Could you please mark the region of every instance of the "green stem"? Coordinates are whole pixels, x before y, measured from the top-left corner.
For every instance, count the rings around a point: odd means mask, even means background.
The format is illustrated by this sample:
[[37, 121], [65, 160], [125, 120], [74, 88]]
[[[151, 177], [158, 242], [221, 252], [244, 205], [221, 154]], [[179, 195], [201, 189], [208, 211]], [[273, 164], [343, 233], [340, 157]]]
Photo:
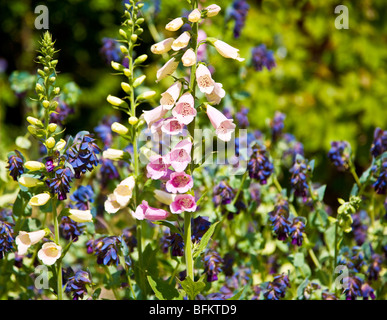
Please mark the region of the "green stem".
[[353, 165], [351, 161], [350, 166], [350, 171], [359, 189], [360, 190], [362, 186], [362, 185]]
[[[333, 264], [333, 269], [331, 274], [332, 278], [333, 276], [335, 273], [335, 272], [337, 265], [338, 247], [338, 221], [336, 221], [335, 224], [335, 233], [334, 250], [334, 260], [332, 266]], [[336, 294], [337, 296], [337, 288], [335, 287]]]
[[[62, 259], [57, 260], [57, 299], [59, 300], [63, 300], [63, 290], [62, 269]], [[57, 214], [56, 204], [56, 200], [55, 196], [52, 200], [52, 210], [54, 222], [55, 238], [55, 243], [60, 246], [60, 241], [59, 226]]]
[[236, 205], [235, 204], [238, 199], [240, 194], [243, 189], [243, 186], [248, 174], [248, 173], [247, 169], [243, 175], [241, 183], [237, 192], [232, 202], [232, 205]]
[[184, 213], [185, 241], [185, 260], [187, 271], [187, 276], [191, 278], [194, 282], [194, 268], [192, 254], [191, 233], [191, 215], [188, 211]]

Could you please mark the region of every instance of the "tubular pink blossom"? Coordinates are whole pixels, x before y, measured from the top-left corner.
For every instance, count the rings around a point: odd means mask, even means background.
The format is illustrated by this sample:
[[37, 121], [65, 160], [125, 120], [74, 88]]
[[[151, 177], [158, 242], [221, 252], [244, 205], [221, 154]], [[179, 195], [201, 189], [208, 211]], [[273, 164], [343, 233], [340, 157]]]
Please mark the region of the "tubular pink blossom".
[[175, 172], [171, 174], [169, 181], [167, 181], [166, 185], [166, 189], [168, 192], [175, 193], [185, 193], [189, 191], [193, 186], [193, 180], [191, 176], [183, 172]]
[[178, 119], [174, 118], [171, 117], [164, 120], [161, 126], [161, 131], [167, 134], [172, 135], [176, 135], [180, 133], [182, 133], [184, 126], [185, 125], [178, 121]]
[[160, 179], [164, 177], [168, 174], [168, 170], [169, 164], [165, 162], [165, 160], [162, 156], [158, 155], [154, 155], [149, 158], [149, 162], [146, 167], [147, 171], [147, 177], [156, 180]]
[[184, 139], [177, 144], [164, 158], [165, 163], [170, 164], [176, 172], [183, 172], [191, 161], [191, 157], [190, 155], [192, 147], [192, 142], [188, 139]]
[[228, 119], [227, 117], [223, 115], [223, 113], [219, 111], [215, 108], [209, 105], [207, 105], [207, 114], [212, 124], [216, 131], [218, 138], [224, 141], [230, 141], [231, 139], [232, 133], [234, 132], [236, 125], [234, 124], [232, 119]]
[[186, 124], [186, 125], [192, 122], [195, 117], [197, 113], [197, 112], [194, 106], [194, 99], [192, 95], [188, 92], [185, 92], [180, 98], [176, 104], [176, 105], [172, 111], [172, 115], [181, 123]]
[[148, 125], [148, 128], [150, 128], [152, 124], [163, 118], [168, 111], [167, 109], [164, 109], [162, 105], [160, 105], [152, 110], [146, 111], [143, 112], [143, 115], [144, 119]]
[[177, 195], [174, 200], [170, 205], [170, 209], [172, 213], [193, 212], [195, 212], [197, 207], [195, 199], [192, 195], [188, 194], [184, 194], [180, 195]]
[[170, 214], [170, 213], [162, 209], [158, 209], [156, 208], [150, 207], [147, 201], [143, 200], [141, 204], [137, 207], [135, 212], [132, 213], [133, 217], [134, 217], [139, 220], [144, 220], [154, 221], [165, 220]]
[[215, 81], [211, 78], [211, 73], [207, 67], [202, 64], [199, 64], [196, 71], [196, 76], [197, 82], [199, 89], [202, 93], [209, 94], [214, 90]]

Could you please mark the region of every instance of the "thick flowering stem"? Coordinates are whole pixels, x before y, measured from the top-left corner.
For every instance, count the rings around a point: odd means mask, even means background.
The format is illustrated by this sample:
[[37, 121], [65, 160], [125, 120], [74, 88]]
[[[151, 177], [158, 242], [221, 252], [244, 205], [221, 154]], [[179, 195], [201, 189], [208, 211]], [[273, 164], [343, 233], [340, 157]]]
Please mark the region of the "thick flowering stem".
[[[54, 223], [55, 239], [55, 243], [60, 246], [60, 239], [59, 226], [57, 212], [57, 201], [56, 197], [54, 197], [51, 202], [52, 202], [52, 211]], [[63, 300], [63, 289], [62, 268], [62, 264], [61, 260], [63, 259], [58, 259], [57, 263], [57, 299], [59, 300]]]

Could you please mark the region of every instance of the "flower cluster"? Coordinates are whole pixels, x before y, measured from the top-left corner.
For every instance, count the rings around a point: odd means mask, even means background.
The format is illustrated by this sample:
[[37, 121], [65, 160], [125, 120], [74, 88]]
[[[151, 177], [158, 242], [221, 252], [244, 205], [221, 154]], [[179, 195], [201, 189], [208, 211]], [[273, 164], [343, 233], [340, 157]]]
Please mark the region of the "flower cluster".
[[268, 70], [270, 70], [276, 66], [276, 65], [273, 53], [270, 49], [269, 51], [264, 44], [260, 44], [262, 45], [257, 46], [252, 49], [252, 64], [255, 70], [258, 71], [262, 71], [265, 66]]
[[331, 148], [328, 153], [328, 157], [335, 167], [340, 171], [344, 171], [348, 169], [349, 165], [350, 158], [350, 154], [348, 151], [349, 147], [349, 143], [346, 141], [335, 141], [331, 142]]
[[266, 289], [263, 294], [266, 300], [279, 300], [282, 298], [284, 298], [288, 288], [292, 287], [290, 285], [289, 277], [287, 274], [283, 273], [282, 274], [275, 276], [273, 281], [269, 282], [269, 283]]
[[14, 246], [14, 242], [13, 231], [12, 226], [8, 223], [4, 221], [0, 220], [0, 259], [3, 259], [4, 255], [8, 252], [12, 251]]
[[65, 292], [69, 295], [71, 295], [73, 300], [79, 300], [83, 299], [86, 294], [88, 293], [87, 288], [88, 287], [92, 285], [91, 277], [89, 273], [90, 272], [79, 270], [81, 271], [78, 271], [73, 275], [69, 277], [66, 283], [66, 285]]
[[242, 30], [245, 24], [245, 21], [250, 7], [246, 0], [234, 0], [229, 14], [231, 19], [235, 20], [235, 25], [233, 30], [234, 36], [235, 38], [239, 38]]

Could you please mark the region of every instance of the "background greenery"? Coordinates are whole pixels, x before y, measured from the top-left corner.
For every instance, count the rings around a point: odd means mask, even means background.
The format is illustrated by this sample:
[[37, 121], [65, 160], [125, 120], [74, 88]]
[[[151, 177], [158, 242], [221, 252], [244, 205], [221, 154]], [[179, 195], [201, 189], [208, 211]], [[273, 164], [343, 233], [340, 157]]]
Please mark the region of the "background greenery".
[[[211, 63], [216, 70], [215, 77], [221, 81], [226, 91], [234, 99], [223, 99], [223, 106], [233, 107], [236, 111], [243, 106], [250, 108], [250, 127], [263, 130], [277, 109], [286, 114], [285, 130], [293, 134], [304, 144], [306, 157], [316, 159], [315, 180], [331, 185], [326, 194], [327, 202], [336, 203], [337, 197], [347, 194], [353, 182], [351, 177], [345, 174], [338, 174], [336, 169], [329, 165], [326, 155], [332, 140], [348, 140], [356, 152], [356, 165], [361, 172], [369, 165], [370, 159], [369, 151], [375, 126], [387, 128], [386, 94], [387, 72], [387, 3], [382, 0], [350, 1], [316, 0], [293, 1], [263, 0], [249, 1], [250, 9], [240, 38], [234, 40], [233, 33], [234, 21], [227, 21], [227, 14], [232, 0], [213, 0], [202, 4], [218, 3], [223, 8], [221, 15], [202, 27], [213, 37], [219, 37], [241, 50], [241, 54], [246, 60], [245, 64], [230, 63], [217, 55], [211, 55]], [[108, 94], [120, 95], [120, 79], [111, 74], [111, 69], [100, 52], [103, 37], [116, 37], [123, 10], [123, 1], [103, 0], [87, 1], [81, 0], [49, 1], [12, 0], [0, 2], [0, 55], [7, 63], [7, 68], [0, 76], [0, 160], [5, 161], [8, 152], [16, 148], [15, 139], [26, 132], [25, 117], [30, 112], [28, 96], [34, 97], [33, 86], [37, 66], [34, 62], [38, 40], [43, 31], [34, 29], [35, 7], [41, 3], [49, 8], [49, 29], [56, 41], [56, 48], [61, 49], [58, 56], [59, 86], [72, 81], [80, 88], [81, 94], [76, 97], [75, 112], [67, 121], [66, 132], [73, 135], [80, 129], [92, 131], [105, 115], [115, 113], [106, 100]], [[138, 49], [138, 54], [147, 53], [150, 57], [145, 72], [148, 76], [146, 84], [159, 93], [166, 89], [168, 82], [155, 84], [155, 71], [164, 61], [162, 57], [151, 55], [149, 48], [154, 42], [170, 35], [164, 29], [165, 24], [173, 17], [181, 15], [187, 6], [186, 0], [161, 1], [161, 12], [154, 15], [154, 1], [146, 1], [145, 13], [148, 23], [142, 36], [142, 44]], [[250, 66], [251, 48], [263, 43], [274, 52], [277, 65], [274, 69], [257, 72]], [[349, 10], [349, 29], [336, 30], [334, 8], [340, 4], [346, 5]], [[25, 81], [13, 82], [11, 75]], [[5, 173], [0, 171], [0, 178], [6, 182]], [[27, 72], [15, 75], [14, 71]]]

